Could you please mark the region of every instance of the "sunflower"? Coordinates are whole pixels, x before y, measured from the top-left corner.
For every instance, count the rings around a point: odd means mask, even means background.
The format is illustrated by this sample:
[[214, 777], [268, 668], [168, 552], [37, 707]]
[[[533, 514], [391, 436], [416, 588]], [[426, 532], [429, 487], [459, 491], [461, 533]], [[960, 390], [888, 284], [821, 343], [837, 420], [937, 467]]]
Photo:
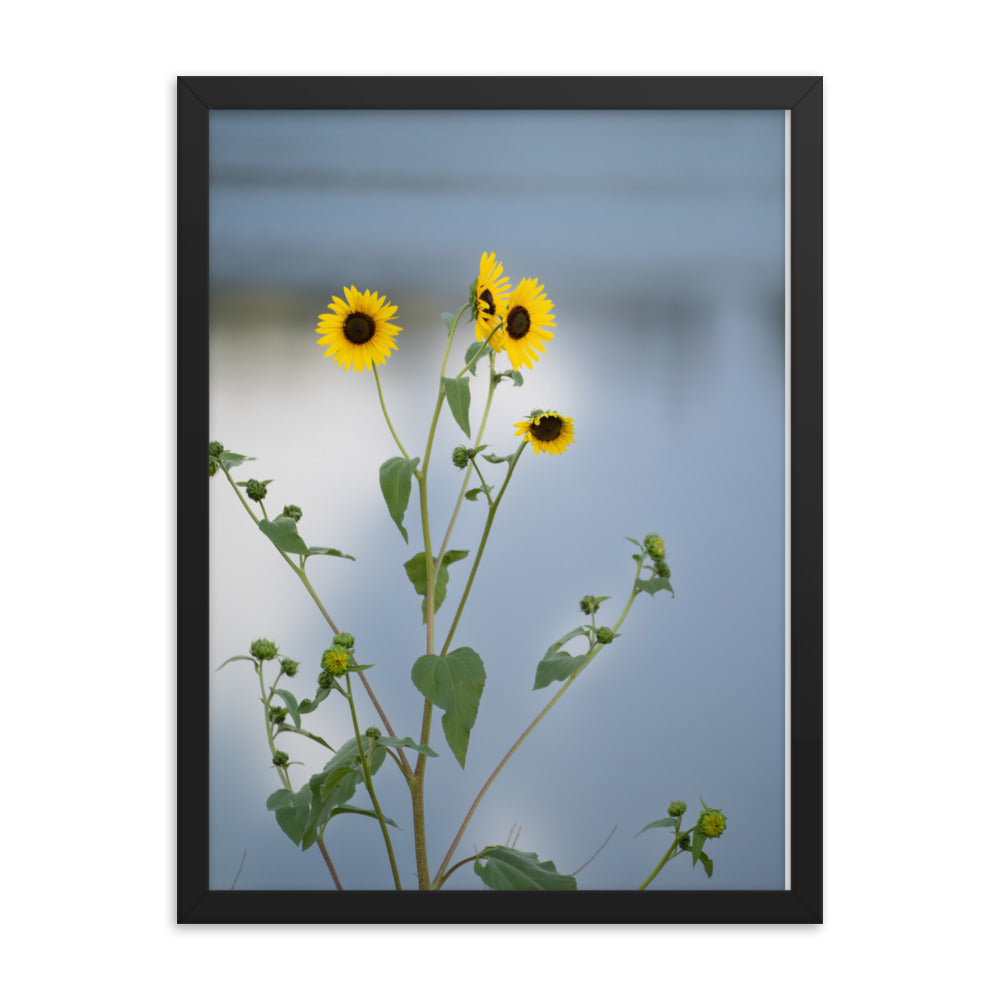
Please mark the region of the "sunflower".
[[[504, 266], [496, 258], [495, 254], [482, 252], [479, 273], [475, 286], [477, 319], [475, 332], [478, 341], [486, 339], [496, 329], [498, 322], [502, 321], [510, 294], [510, 278], [502, 275]], [[503, 334], [502, 329], [490, 339], [490, 346], [497, 350], [503, 349]]]
[[574, 439], [574, 423], [572, 419], [563, 416], [555, 411], [535, 411], [528, 420], [514, 424], [516, 434], [523, 436], [525, 440], [530, 441], [536, 454], [540, 451], [553, 454], [561, 454]]
[[385, 297], [367, 290], [362, 294], [353, 286], [344, 288], [344, 300], [334, 296], [328, 307], [334, 313], [320, 315], [316, 332], [322, 335], [316, 344], [329, 345], [324, 357], [330, 357], [347, 370], [353, 366], [355, 371], [362, 371], [383, 363], [396, 346], [394, 337], [402, 328], [389, 322], [398, 308], [387, 302]]
[[502, 347], [506, 350], [515, 370], [525, 364], [529, 369], [538, 358], [538, 351], [545, 351], [543, 341], [551, 340], [554, 335], [549, 328], [556, 326], [552, 311], [552, 303], [544, 293], [544, 285], [539, 285], [538, 279], [522, 279], [511, 295], [505, 311]]

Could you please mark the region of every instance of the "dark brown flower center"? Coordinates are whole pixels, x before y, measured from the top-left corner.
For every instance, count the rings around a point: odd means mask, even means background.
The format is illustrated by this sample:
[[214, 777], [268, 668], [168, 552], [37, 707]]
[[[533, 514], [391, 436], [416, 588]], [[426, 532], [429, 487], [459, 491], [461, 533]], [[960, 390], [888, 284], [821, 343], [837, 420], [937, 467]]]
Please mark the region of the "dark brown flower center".
[[490, 289], [485, 289], [479, 296], [479, 300], [486, 302], [486, 307], [481, 310], [484, 313], [489, 316], [494, 316], [496, 312], [496, 304]]
[[531, 324], [530, 313], [522, 306], [518, 305], [513, 308], [508, 315], [507, 322], [507, 335], [515, 339], [520, 339], [529, 331]]
[[345, 320], [343, 326], [343, 332], [346, 338], [352, 343], [358, 345], [365, 343], [374, 336], [376, 329], [375, 321], [365, 313], [353, 312]]
[[537, 440], [549, 442], [559, 437], [563, 427], [563, 421], [561, 417], [550, 415], [539, 417], [538, 423], [530, 423], [530, 432]]

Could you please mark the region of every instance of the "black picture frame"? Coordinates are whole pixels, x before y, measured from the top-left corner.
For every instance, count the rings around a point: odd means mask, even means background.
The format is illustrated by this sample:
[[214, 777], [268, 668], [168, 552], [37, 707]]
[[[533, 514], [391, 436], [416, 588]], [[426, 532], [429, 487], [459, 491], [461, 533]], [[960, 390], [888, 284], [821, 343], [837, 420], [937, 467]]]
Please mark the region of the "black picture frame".
[[177, 922], [182, 923], [337, 923], [343, 911], [326, 891], [209, 891], [208, 832], [209, 777], [204, 765], [208, 748], [208, 482], [203, 455], [208, 436], [209, 208], [209, 111], [216, 109], [297, 109], [780, 109], [791, 113], [790, 146], [790, 448], [791, 617], [790, 776], [791, 889], [780, 891], [589, 891], [536, 894], [527, 908], [517, 892], [393, 893], [374, 891], [352, 893], [351, 920], [428, 923], [822, 923], [822, 77], [520, 77], [503, 79], [484, 77], [178, 77], [178, 117], [178, 561], [177, 566], [178, 678], [177, 835]]

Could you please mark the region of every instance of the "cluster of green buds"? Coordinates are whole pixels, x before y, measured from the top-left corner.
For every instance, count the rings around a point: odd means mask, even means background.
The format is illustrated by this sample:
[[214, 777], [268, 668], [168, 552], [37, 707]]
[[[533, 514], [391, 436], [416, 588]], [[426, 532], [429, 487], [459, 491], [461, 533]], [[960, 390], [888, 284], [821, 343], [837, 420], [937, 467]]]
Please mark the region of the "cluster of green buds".
[[687, 804], [682, 800], [676, 800], [671, 802], [668, 808], [668, 816], [675, 817], [679, 817], [683, 816], [687, 809]]
[[250, 648], [250, 653], [253, 658], [260, 660], [271, 660], [277, 657], [278, 650], [277, 646], [273, 641], [263, 638], [252, 641]]
[[600, 644], [610, 644], [616, 636], [612, 629], [606, 626], [601, 626], [596, 629], [594, 634], [596, 641]]
[[381, 731], [376, 727], [373, 726], [366, 729], [364, 736], [369, 740], [372, 741], [378, 740], [381, 736]]
[[272, 761], [275, 766], [282, 767], [287, 765], [290, 759], [288, 754], [282, 751], [275, 751], [272, 758]]
[[649, 533], [644, 540], [644, 547], [646, 552], [654, 562], [654, 572], [656, 576], [665, 579], [669, 579], [671, 572], [669, 567], [665, 560], [665, 548], [662, 538], [654, 533]]
[[271, 706], [269, 710], [269, 716], [272, 723], [281, 724], [287, 716], [287, 710], [285, 707]]
[[299, 661], [295, 661], [289, 658], [283, 658], [281, 661], [282, 672], [289, 677], [293, 677], [297, 672], [299, 664]]
[[460, 469], [464, 469], [468, 464], [470, 456], [469, 450], [462, 446], [458, 446], [453, 450], [452, 457], [453, 464]]
[[284, 508], [281, 516], [290, 518], [297, 523], [302, 517], [302, 511], [297, 505], [286, 505]]
[[218, 464], [217, 460], [221, 457], [225, 450], [223, 445], [217, 441], [212, 441], [209, 446], [209, 476], [211, 477], [215, 475], [218, 469]]

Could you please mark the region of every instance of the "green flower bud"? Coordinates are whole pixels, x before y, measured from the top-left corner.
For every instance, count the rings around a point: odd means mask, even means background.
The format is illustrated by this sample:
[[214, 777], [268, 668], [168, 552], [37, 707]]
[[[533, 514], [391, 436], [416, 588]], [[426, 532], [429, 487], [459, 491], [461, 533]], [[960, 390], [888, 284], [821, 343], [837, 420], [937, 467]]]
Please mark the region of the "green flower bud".
[[661, 537], [653, 532], [645, 536], [644, 541], [644, 546], [646, 551], [652, 559], [656, 560], [664, 558], [665, 550], [663, 541]]
[[379, 739], [381, 736], [381, 732], [378, 728], [373, 726], [368, 728], [365, 732], [365, 737], [373, 741]]
[[253, 657], [260, 660], [271, 660], [276, 658], [278, 650], [276, 645], [273, 641], [266, 639], [257, 639], [252, 642], [250, 646], [250, 652]]
[[719, 809], [706, 809], [699, 815], [698, 828], [706, 837], [711, 838], [719, 837], [726, 828], [726, 818]]
[[655, 576], [666, 579], [670, 579], [671, 572], [669, 567], [665, 560], [659, 559], [654, 563]]
[[272, 706], [269, 712], [270, 718], [272, 722], [279, 724], [283, 722], [287, 716], [287, 709], [279, 706]]
[[217, 441], [212, 441], [209, 446], [209, 453], [212, 458], [218, 458], [223, 454], [225, 450], [223, 445]]
[[328, 649], [322, 654], [321, 663], [324, 670], [334, 677], [342, 676], [348, 672], [349, 667], [350, 655], [344, 648], [335, 646]]
[[288, 754], [282, 751], [276, 751], [273, 756], [272, 759], [273, 764], [280, 767], [288, 764], [290, 759]]
[[325, 690], [330, 689], [333, 685], [333, 679], [331, 674], [324, 669], [318, 676], [317, 681], [318, 687]]
[[288, 517], [292, 519], [296, 522], [298, 522], [302, 516], [302, 511], [297, 505], [286, 505], [283, 510], [282, 516]]
[[685, 834], [679, 842], [679, 847], [683, 850], [689, 850], [691, 847], [691, 838], [689, 834]]
[[677, 800], [671, 802], [668, 808], [668, 815], [672, 817], [680, 817], [687, 811], [687, 803], [681, 800]]
[[214, 459], [210, 459], [209, 464], [209, 477], [213, 477], [216, 473], [218, 469], [218, 466]]
[[595, 614], [599, 609], [600, 605], [607, 597], [596, 597], [592, 595], [585, 595], [580, 602], [580, 609], [585, 614]]
[[281, 661], [281, 665], [283, 673], [290, 677], [295, 676], [300, 661], [295, 661], [288, 658], [283, 658]]
[[355, 640], [352, 634], [344, 632], [340, 632], [334, 639], [333, 644], [336, 647], [343, 647], [350, 650], [355, 644]]
[[603, 644], [609, 644], [613, 641], [614, 635], [613, 631], [609, 628], [605, 626], [601, 626], [596, 630], [596, 634], [595, 636], [598, 643]]
[[453, 450], [452, 459], [454, 465], [460, 469], [464, 469], [467, 465], [469, 461], [469, 452], [464, 446], [458, 446]]
[[250, 499], [258, 502], [263, 500], [267, 494], [267, 485], [254, 479], [249, 479], [246, 485], [246, 493]]

